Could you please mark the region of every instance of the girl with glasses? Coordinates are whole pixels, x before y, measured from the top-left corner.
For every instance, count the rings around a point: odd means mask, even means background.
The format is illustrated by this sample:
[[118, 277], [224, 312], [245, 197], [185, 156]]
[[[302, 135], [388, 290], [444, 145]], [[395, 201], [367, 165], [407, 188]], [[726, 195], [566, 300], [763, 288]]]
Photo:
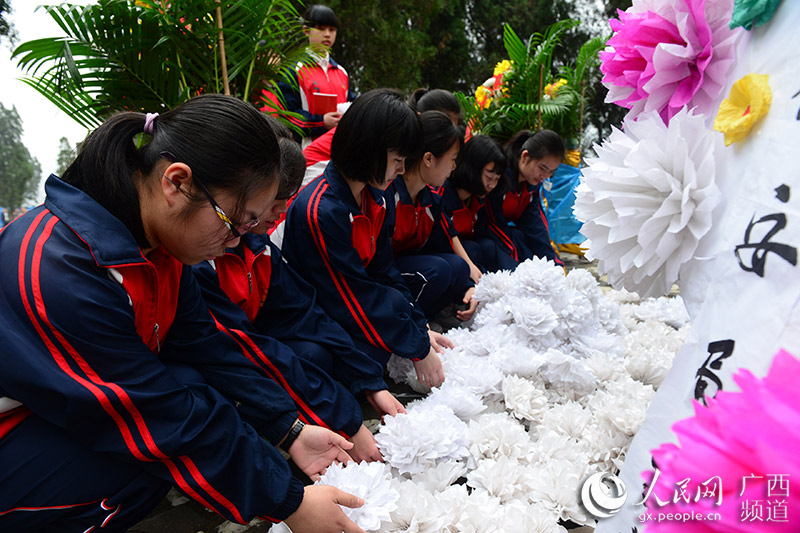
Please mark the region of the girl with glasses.
[[385, 366], [392, 353], [413, 360], [419, 381], [429, 386], [439, 386], [445, 379], [436, 349], [441, 350], [440, 343], [453, 345], [442, 336], [430, 331], [424, 313], [416, 306], [394, 263], [390, 242], [391, 226], [383, 192], [404, 168], [405, 158], [421, 150], [421, 130], [418, 117], [404, 101], [401, 94], [385, 89], [376, 89], [358, 98], [344, 115], [333, 137], [331, 160], [322, 175], [303, 188], [289, 207], [282, 251], [290, 266], [315, 288], [321, 307], [349, 333], [357, 347]]
[[123, 532], [148, 514], [172, 486], [224, 517], [244, 524], [256, 516], [285, 521], [294, 529], [312, 531], [360, 531], [336, 504], [359, 505], [358, 498], [328, 487], [302, 487], [277, 449], [282, 447], [305, 474], [315, 477], [334, 460], [346, 460], [351, 443], [327, 429], [306, 424], [288, 393], [258, 368], [256, 350], [217, 329], [188, 266], [219, 255], [260, 215], [261, 207], [273, 198], [277, 189], [278, 145], [268, 122], [252, 106], [228, 96], [203, 95], [159, 116], [128, 112], [113, 116], [90, 135], [62, 178], [48, 177], [45, 202], [5, 228], [0, 235], [0, 310], [2, 354], [0, 369], [0, 531], [36, 530], [86, 531], [99, 527]]
[[541, 190], [543, 182], [552, 176], [565, 155], [565, 147], [560, 135], [550, 130], [542, 130], [535, 133], [524, 129], [514, 135], [505, 145], [508, 166], [502, 180], [488, 198], [486, 207], [479, 215], [476, 230], [477, 235], [490, 238], [496, 242], [502, 251], [510, 257], [515, 265], [534, 256], [544, 258], [563, 266], [563, 262], [557, 254], [550, 240], [548, 225], [541, 205]]

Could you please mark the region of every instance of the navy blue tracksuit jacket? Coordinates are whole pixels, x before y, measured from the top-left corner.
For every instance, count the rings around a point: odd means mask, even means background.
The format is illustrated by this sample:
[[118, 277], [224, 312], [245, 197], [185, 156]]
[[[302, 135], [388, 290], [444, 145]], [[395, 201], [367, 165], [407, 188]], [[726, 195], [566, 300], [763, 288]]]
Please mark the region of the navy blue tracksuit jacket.
[[[24, 440], [33, 421], [46, 432], [28, 443], [30, 450], [51, 446], [47, 435], [62, 436], [88, 456], [127, 465], [144, 474], [176, 486], [203, 505], [232, 520], [245, 523], [256, 515], [281, 520], [296, 510], [302, 498], [303, 485], [291, 475], [288, 464], [274, 447], [298, 416], [293, 400], [273, 379], [267, 378], [253, 361], [258, 358], [254, 350], [218, 330], [202, 298], [192, 271], [158, 247], [145, 257], [127, 228], [86, 194], [52, 175], [46, 183], [46, 202], [5, 227], [0, 236], [0, 334], [0, 432], [0, 526], [24, 515], [24, 524], [32, 524], [34, 514], [82, 503], [68, 500], [93, 493], [94, 481], [108, 474], [90, 466], [80, 478], [43, 480], [30, 473], [38, 467], [27, 462], [27, 454], [7, 453], [3, 443]], [[190, 383], [179, 380], [169, 365], [189, 368], [200, 377]], [[32, 496], [34, 489], [60, 495], [44, 504]], [[47, 455], [67, 453], [65, 448], [53, 448]], [[109, 518], [108, 527], [113, 528], [115, 518]]]
[[384, 364], [392, 353], [405, 358], [418, 359], [426, 357], [430, 347], [426, 318], [415, 305], [393, 262], [389, 230], [391, 226], [382, 192], [368, 185], [363, 189], [362, 206], [357, 205], [348, 184], [330, 162], [324, 173], [300, 191], [288, 210], [282, 251], [290, 266], [315, 288], [320, 306], [348, 332], [358, 348]]

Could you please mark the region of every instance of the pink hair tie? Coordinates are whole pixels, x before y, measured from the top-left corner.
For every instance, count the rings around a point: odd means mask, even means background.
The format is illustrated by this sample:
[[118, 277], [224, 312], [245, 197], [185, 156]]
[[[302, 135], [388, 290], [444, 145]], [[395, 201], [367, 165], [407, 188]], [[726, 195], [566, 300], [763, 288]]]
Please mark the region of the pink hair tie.
[[160, 114], [156, 113], [147, 113], [146, 115], [144, 127], [143, 131], [145, 134], [152, 135], [153, 133], [153, 129], [155, 118]]

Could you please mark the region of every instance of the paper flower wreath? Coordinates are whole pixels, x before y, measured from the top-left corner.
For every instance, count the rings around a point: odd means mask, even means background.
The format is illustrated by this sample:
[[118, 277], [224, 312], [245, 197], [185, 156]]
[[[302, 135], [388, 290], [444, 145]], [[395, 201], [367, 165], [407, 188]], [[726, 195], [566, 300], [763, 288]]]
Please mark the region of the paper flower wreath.
[[692, 258], [700, 240], [711, 228], [713, 209], [722, 197], [714, 181], [715, 167], [713, 135], [704, 122], [704, 117], [682, 109], [667, 127], [656, 112], [645, 113], [636, 120], [624, 120], [624, 132], [614, 129], [608, 140], [595, 148], [598, 158], [587, 158], [588, 168], [584, 169], [584, 180], [577, 190], [574, 214], [585, 223], [581, 231], [593, 243], [589, 255], [599, 260], [598, 271], [607, 274], [612, 286], [636, 292], [645, 297], [667, 294], [678, 277], [680, 266]]

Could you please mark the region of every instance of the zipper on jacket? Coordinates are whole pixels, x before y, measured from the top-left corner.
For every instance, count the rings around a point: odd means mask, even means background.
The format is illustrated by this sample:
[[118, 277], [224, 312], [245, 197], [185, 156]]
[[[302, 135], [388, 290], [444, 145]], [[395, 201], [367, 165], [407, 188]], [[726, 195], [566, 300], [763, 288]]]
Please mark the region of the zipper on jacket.
[[253, 291], [252, 278], [252, 274], [248, 270], [247, 275], [248, 282], [249, 288], [249, 293], [252, 293]]
[[153, 332], [156, 338], [157, 344], [157, 352], [160, 352], [161, 346], [160, 347], [159, 328], [159, 324], [155, 323], [153, 330]]

